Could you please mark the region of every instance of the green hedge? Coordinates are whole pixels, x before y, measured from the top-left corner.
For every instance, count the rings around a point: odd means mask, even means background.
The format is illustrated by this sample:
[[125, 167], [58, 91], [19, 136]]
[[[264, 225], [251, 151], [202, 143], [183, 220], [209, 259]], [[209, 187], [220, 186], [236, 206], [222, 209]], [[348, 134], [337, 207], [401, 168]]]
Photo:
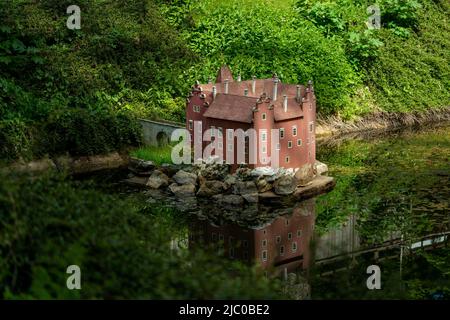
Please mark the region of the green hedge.
[[122, 150], [132, 146], [140, 146], [142, 133], [141, 126], [135, 118], [128, 114], [102, 110], [72, 109], [63, 109], [49, 114], [48, 119], [39, 122], [25, 121], [18, 119], [0, 121], [0, 158], [11, 161], [21, 158], [25, 160], [29, 160], [47, 155], [52, 156], [68, 153], [75, 156], [102, 154], [117, 150]]

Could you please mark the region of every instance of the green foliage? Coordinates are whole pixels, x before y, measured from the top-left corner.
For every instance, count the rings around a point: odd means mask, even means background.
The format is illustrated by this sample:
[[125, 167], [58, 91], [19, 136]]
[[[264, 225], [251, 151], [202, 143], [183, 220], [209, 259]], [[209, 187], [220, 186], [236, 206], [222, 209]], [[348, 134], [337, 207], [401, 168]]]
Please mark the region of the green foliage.
[[149, 160], [159, 165], [165, 163], [172, 163], [171, 153], [172, 151], [172, 145], [168, 145], [163, 147], [149, 146], [142, 147], [130, 152], [130, 156], [145, 160]]
[[[276, 298], [280, 295], [277, 281], [269, 281], [255, 270], [200, 251], [190, 252], [184, 248], [174, 251], [169, 248], [171, 239], [180, 240], [183, 234], [176, 221], [183, 218], [171, 210], [153, 206], [143, 206], [138, 202], [96, 192], [90, 184], [69, 182], [65, 177], [51, 176], [32, 177], [2, 174], [0, 181], [0, 298], [21, 299], [81, 298], [86, 299], [197, 299]], [[81, 267], [82, 291], [66, 289], [67, 267], [74, 264]]]
[[329, 113], [336, 112], [348, 102], [350, 93], [359, 82], [359, 78], [345, 58], [345, 54], [340, 43], [331, 39], [327, 40], [324, 36], [309, 23], [299, 20], [297, 15], [294, 11], [281, 8], [273, 4], [267, 4], [263, 2], [249, 3], [238, 1], [228, 1], [218, 5], [210, 0], [195, 4], [196, 17], [194, 16], [195, 25], [184, 32], [184, 37], [191, 48], [203, 57], [202, 67], [194, 69], [195, 76], [205, 82], [209, 76], [214, 75], [220, 65], [224, 63], [229, 64], [235, 74], [240, 73], [244, 79], [249, 79], [254, 75], [259, 78], [270, 77], [275, 71], [284, 82], [305, 83], [311, 79], [315, 82], [319, 108], [322, 113]]
[[[216, 73], [220, 65], [227, 63], [236, 75], [240, 73], [244, 79], [270, 77], [276, 71], [283, 82], [302, 83], [314, 80], [319, 112], [324, 115], [334, 114], [347, 119], [377, 110], [408, 111], [448, 106], [450, 101], [448, 5], [446, 1], [402, 0], [380, 0], [376, 2], [381, 8], [382, 30], [367, 30], [368, 8], [373, 2], [365, 0], [291, 0], [279, 1], [271, 0], [245, 1], [139, 0], [124, 3], [112, 0], [78, 1], [82, 14], [82, 30], [69, 30], [66, 26], [66, 8], [70, 1], [43, 0], [39, 1], [6, 0], [0, 3], [0, 119], [26, 124], [36, 128], [47, 121], [72, 109], [103, 110], [113, 115], [126, 113], [136, 117], [184, 121], [185, 94], [196, 79], [205, 82]], [[109, 143], [112, 138], [98, 136], [90, 142], [110, 144], [81, 148], [86, 152], [109, 149], [118, 143]], [[7, 159], [34, 156], [27, 145], [7, 155]], [[69, 129], [66, 122], [61, 130], [76, 131], [77, 122], [71, 121], [75, 128]], [[30, 127], [21, 137], [34, 136]], [[111, 123], [121, 123], [110, 116]], [[63, 145], [52, 148], [62, 151]], [[23, 128], [10, 131], [21, 132]]]

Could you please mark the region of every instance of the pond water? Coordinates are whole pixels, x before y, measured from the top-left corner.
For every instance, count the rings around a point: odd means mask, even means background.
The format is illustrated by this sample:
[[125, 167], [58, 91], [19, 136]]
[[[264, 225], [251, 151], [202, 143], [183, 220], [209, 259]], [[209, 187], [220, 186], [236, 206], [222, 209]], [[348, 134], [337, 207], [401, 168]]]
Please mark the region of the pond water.
[[[294, 298], [330, 299], [371, 299], [376, 298], [395, 299], [410, 298], [433, 299], [450, 298], [450, 211], [449, 207], [450, 191], [450, 125], [416, 130], [405, 130], [380, 134], [359, 134], [330, 138], [318, 142], [318, 159], [329, 166], [329, 175], [336, 178], [337, 184], [334, 191], [300, 203], [267, 203], [241, 208], [217, 208], [207, 201], [199, 202], [194, 199], [190, 202], [167, 201], [167, 195], [150, 191], [142, 193], [149, 203], [165, 203], [194, 217], [185, 225], [185, 238], [176, 240], [191, 250], [198, 248], [212, 247], [227, 258], [238, 260], [248, 264], [256, 263], [269, 277], [278, 277], [290, 284], [290, 296]], [[366, 269], [372, 265], [378, 266], [380, 270], [381, 290], [369, 290], [366, 283], [369, 276]]]

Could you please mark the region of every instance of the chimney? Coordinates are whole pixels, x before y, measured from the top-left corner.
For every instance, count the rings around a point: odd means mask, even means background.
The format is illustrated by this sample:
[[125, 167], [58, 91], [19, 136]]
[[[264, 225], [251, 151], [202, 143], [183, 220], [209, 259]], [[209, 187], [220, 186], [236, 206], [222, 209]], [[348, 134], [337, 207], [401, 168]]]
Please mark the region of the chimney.
[[297, 102], [300, 102], [301, 100], [301, 91], [300, 87], [301, 89], [300, 85], [297, 85], [296, 90], [297, 88], [296, 94], [296, 98]]
[[248, 96], [248, 89], [246, 89], [248, 88], [244, 89], [244, 96]]
[[217, 92], [216, 86], [213, 86], [212, 89], [213, 99], [215, 99]]
[[229, 79], [225, 79], [224, 84], [225, 89], [224, 87], [224, 93], [227, 94], [228, 94], [229, 83]]
[[253, 80], [252, 83], [252, 93], [255, 94], [256, 92], [255, 93], [256, 89], [256, 76], [253, 76], [252, 79]]
[[273, 92], [273, 98], [272, 96], [273, 101], [276, 101], [277, 100], [278, 88], [278, 84], [279, 80], [280, 79], [276, 78], [272, 81], [274, 81]]
[[237, 81], [240, 82], [241, 82], [241, 75], [239, 74], [237, 78]]
[[284, 101], [283, 99], [283, 104], [284, 112], [287, 112], [288, 104], [288, 99], [287, 95], [283, 95]]

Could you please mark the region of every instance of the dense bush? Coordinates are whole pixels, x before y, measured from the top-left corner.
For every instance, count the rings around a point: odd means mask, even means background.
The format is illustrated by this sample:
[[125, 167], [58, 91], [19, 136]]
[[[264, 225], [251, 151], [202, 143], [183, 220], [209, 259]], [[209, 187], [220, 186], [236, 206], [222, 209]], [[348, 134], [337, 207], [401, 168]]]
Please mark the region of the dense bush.
[[[68, 182], [64, 177], [42, 176], [38, 178], [0, 175], [0, 298], [47, 298], [104, 298], [189, 299], [276, 298], [279, 294], [277, 281], [266, 279], [255, 270], [202, 252], [190, 252], [183, 248], [178, 251], [172, 251], [169, 244], [172, 239], [180, 240], [187, 234], [178, 221], [183, 218], [170, 210], [143, 206], [135, 202], [100, 193], [87, 183]], [[81, 267], [81, 290], [68, 290], [66, 286], [67, 267], [74, 264]]]
[[49, 114], [49, 118], [44, 121], [28, 123], [18, 119], [0, 121], [0, 158], [10, 161], [20, 158], [29, 160], [47, 155], [54, 156], [68, 153], [74, 156], [102, 154], [117, 150], [122, 150], [128, 147], [141, 145], [141, 128], [136, 119], [126, 113], [108, 112], [104, 110], [62, 109]]

